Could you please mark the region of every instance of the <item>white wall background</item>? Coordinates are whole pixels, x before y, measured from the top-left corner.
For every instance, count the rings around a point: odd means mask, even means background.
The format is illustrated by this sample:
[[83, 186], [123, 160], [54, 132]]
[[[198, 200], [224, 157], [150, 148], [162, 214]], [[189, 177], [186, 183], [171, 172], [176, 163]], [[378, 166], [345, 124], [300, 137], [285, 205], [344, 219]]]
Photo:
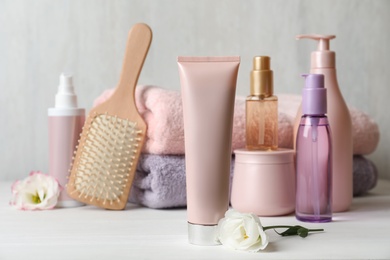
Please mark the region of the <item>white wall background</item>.
[[317, 45], [313, 42], [307, 41], [297, 42], [293, 36], [302, 33], [336, 34], [337, 38], [330, 45], [337, 55], [338, 80], [346, 102], [368, 113], [380, 124], [381, 140], [377, 151], [370, 156], [379, 169], [381, 177], [390, 179], [390, 128], [389, 109], [390, 87], [390, 54], [389, 50], [390, 36], [390, 1], [339, 1], [335, 0], [321, 1], [262, 1], [248, 0], [244, 1], [198, 0], [189, 1], [173, 0], [127, 0], [106, 1], [102, 0], [57, 0], [0, 0], [0, 126], [0, 180], [11, 180], [24, 177], [32, 170], [48, 171], [47, 108], [53, 106], [59, 75], [64, 70], [73, 72], [80, 105], [89, 109], [94, 98], [107, 88], [115, 86], [119, 77], [128, 29], [135, 23], [144, 22], [150, 25], [154, 32], [153, 42], [139, 82], [143, 84], [154, 84], [173, 89], [180, 89], [176, 60], [177, 55], [242, 55], [237, 94], [247, 95], [249, 86], [249, 75], [252, 57], [256, 55], [268, 55], [272, 57], [272, 65], [275, 76], [275, 88], [277, 93], [299, 93], [303, 82], [299, 75], [309, 70], [310, 53]]

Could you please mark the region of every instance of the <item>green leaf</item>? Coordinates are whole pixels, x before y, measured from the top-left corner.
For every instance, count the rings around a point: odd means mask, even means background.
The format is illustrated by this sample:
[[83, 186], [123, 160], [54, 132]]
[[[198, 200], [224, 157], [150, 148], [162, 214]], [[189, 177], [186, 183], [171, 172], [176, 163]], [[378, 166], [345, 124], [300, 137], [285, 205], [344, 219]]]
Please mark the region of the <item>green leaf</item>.
[[[307, 229], [301, 226], [298, 225], [294, 226], [293, 226], [289, 228], [285, 231], [279, 234], [282, 236], [287, 236], [300, 235], [301, 232], [302, 234], [304, 230], [307, 230]], [[306, 231], [306, 237], [308, 232]]]
[[305, 236], [306, 238], [309, 232], [309, 230], [305, 228], [300, 228], [297, 230], [297, 234], [301, 237], [304, 238]]

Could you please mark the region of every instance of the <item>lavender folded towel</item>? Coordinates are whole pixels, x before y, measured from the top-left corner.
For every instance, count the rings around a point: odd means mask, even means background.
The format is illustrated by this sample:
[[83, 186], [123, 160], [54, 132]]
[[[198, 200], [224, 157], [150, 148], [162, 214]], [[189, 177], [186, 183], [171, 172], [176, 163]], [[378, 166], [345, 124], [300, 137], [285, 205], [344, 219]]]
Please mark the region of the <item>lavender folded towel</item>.
[[359, 155], [355, 155], [353, 162], [353, 196], [359, 196], [365, 194], [369, 190], [375, 187], [377, 183], [378, 175], [377, 169], [373, 162], [363, 156]]
[[[146, 206], [152, 208], [161, 208], [186, 207], [186, 187], [185, 164], [185, 157], [182, 155], [178, 156], [172, 155], [162, 155], [142, 154], [138, 163], [136, 173], [130, 193], [129, 202]], [[232, 178], [234, 163], [231, 163], [231, 173], [230, 177]]]
[[[139, 161], [129, 200], [129, 202], [143, 205], [152, 208], [161, 208], [186, 207], [186, 187], [185, 164], [184, 156], [155, 155], [147, 154], [143, 154]], [[353, 172], [354, 184], [353, 186], [354, 196], [361, 195], [376, 186], [377, 178], [377, 171], [373, 163], [368, 159], [363, 156], [356, 155], [353, 161]], [[231, 177], [232, 179], [234, 163], [231, 166]]]

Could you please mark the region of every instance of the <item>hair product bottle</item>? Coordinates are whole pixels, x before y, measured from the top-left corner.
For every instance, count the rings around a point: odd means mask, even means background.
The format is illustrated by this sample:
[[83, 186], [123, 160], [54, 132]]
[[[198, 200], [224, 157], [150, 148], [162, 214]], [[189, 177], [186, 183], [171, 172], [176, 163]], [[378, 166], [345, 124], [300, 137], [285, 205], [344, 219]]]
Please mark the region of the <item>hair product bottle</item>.
[[296, 219], [309, 222], [328, 222], [332, 220], [332, 157], [332, 149], [330, 129], [326, 115], [327, 108], [326, 93], [324, 86], [324, 76], [320, 74], [309, 74], [305, 76], [305, 86], [302, 92], [302, 111], [303, 115], [299, 125], [296, 141], [296, 173], [297, 177], [296, 198]]
[[[333, 212], [339, 212], [348, 210], [352, 202], [353, 190], [353, 180], [352, 176], [353, 158], [352, 127], [351, 118], [348, 109], [338, 85], [335, 66], [335, 52], [329, 50], [329, 41], [336, 37], [333, 35], [298, 35], [296, 39], [310, 39], [318, 41], [318, 50], [311, 53], [311, 68], [310, 73], [315, 74], [323, 74], [325, 81], [325, 87], [327, 91], [328, 112], [327, 116], [332, 129], [333, 150], [332, 151], [333, 176], [332, 191], [333, 203], [332, 201]], [[294, 139], [297, 135], [296, 132], [300, 123], [302, 114], [300, 109], [295, 120], [294, 133]]]
[[250, 94], [247, 98], [246, 103], [246, 148], [249, 150], [277, 150], [278, 146], [278, 101], [277, 97], [273, 95], [273, 72], [270, 68], [270, 57], [266, 56], [256, 56], [253, 60], [253, 70], [251, 71], [250, 84]]
[[60, 75], [60, 84], [55, 99], [55, 107], [48, 109], [49, 144], [49, 174], [57, 179], [63, 188], [60, 195], [57, 205], [57, 207], [71, 207], [82, 206], [83, 204], [70, 198], [67, 193], [65, 187], [67, 183], [67, 178], [72, 160], [72, 157], [85, 121], [85, 110], [77, 107], [77, 97], [75, 94], [71, 75], [63, 74]]

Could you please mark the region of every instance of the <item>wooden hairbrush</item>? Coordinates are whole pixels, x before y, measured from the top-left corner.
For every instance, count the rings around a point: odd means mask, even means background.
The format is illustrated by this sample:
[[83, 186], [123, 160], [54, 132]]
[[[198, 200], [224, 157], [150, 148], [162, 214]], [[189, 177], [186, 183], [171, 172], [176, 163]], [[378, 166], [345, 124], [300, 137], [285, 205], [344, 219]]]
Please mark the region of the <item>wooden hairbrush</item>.
[[145, 138], [147, 128], [146, 124], [138, 112], [135, 102], [135, 88], [152, 39], [151, 29], [145, 24], [136, 24], [129, 31], [125, 55], [120, 80], [112, 96], [105, 102], [91, 110], [85, 123], [73, 161], [67, 187], [70, 197], [82, 202], [104, 208], [117, 210], [125, 208], [134, 176], [136, 167]]

